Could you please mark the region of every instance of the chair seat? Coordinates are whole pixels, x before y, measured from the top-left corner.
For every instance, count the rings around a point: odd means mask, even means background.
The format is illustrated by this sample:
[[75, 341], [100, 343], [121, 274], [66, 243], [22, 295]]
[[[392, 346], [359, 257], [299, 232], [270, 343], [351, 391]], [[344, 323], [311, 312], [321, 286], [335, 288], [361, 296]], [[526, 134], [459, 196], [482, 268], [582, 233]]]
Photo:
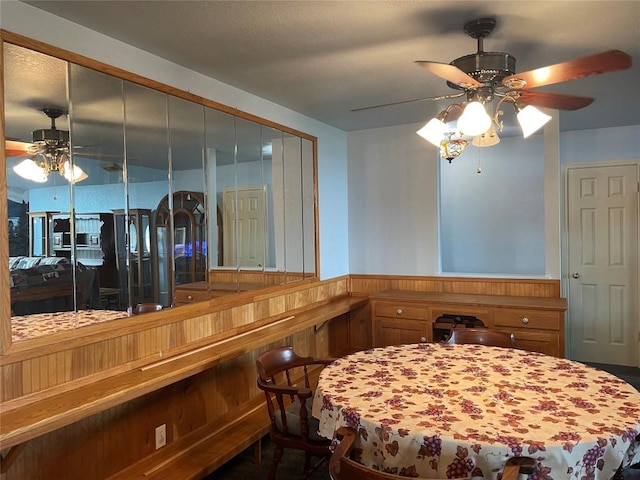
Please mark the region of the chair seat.
[[[286, 422], [289, 434], [302, 437], [300, 415], [300, 402], [298, 398], [285, 410]], [[327, 439], [318, 434], [319, 426], [319, 420], [309, 415], [307, 422], [309, 430], [308, 440], [315, 442], [327, 442]], [[277, 410], [275, 418], [276, 428], [282, 433], [282, 418], [279, 410]], [[313, 396], [305, 401], [308, 412], [311, 412]]]

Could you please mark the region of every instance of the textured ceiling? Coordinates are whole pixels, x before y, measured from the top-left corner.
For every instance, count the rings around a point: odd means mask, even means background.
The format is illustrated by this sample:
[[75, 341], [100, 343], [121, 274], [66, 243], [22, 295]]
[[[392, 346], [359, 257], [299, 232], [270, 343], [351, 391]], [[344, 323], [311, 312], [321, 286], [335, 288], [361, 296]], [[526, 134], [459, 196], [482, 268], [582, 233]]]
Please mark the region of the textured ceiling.
[[484, 50], [507, 52], [517, 58], [517, 71], [523, 71], [612, 49], [621, 49], [633, 57], [634, 66], [630, 70], [586, 78], [547, 87], [542, 90], [597, 98], [591, 106], [576, 112], [561, 112], [560, 128], [570, 130], [640, 124], [640, 1], [500, 1], [496, 2], [474, 1], [177, 1], [64, 1], [46, 0], [27, 3], [259, 96], [346, 131], [426, 121], [452, 101], [427, 101], [351, 113], [353, 108], [452, 93], [443, 81], [415, 64], [414, 60], [429, 60], [447, 63], [457, 57], [476, 52], [476, 42], [462, 32], [463, 23], [487, 15], [497, 18], [498, 26], [484, 42]]

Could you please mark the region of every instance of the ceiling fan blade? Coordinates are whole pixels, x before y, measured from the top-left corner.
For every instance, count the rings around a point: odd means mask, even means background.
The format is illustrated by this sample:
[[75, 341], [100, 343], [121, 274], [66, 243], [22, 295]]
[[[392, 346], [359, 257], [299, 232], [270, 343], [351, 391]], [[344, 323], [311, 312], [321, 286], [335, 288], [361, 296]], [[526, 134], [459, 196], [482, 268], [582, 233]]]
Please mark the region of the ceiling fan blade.
[[443, 63], [427, 61], [416, 61], [416, 63], [430, 71], [432, 73], [446, 80], [463, 88], [468, 88], [481, 87], [482, 84], [461, 70], [457, 67], [453, 65]]
[[593, 98], [567, 95], [551, 93], [523, 90], [518, 92], [518, 98], [522, 100], [524, 103], [540, 107], [564, 110], [577, 110], [586, 107], [591, 104], [594, 100]]
[[619, 50], [611, 50], [605, 52], [529, 71], [515, 74], [504, 78], [502, 84], [512, 89], [527, 89], [583, 78], [589, 76], [627, 69], [632, 65], [631, 56]]
[[31, 143], [9, 140], [5, 140], [5, 151], [6, 157], [31, 156], [37, 151], [37, 146]]
[[427, 97], [409, 100], [388, 103], [352, 109], [349, 111], [355, 112], [384, 107], [405, 104], [417, 102], [428, 101], [435, 101], [444, 99], [457, 98], [463, 96], [464, 92], [462, 93], [454, 94], [438, 96]]

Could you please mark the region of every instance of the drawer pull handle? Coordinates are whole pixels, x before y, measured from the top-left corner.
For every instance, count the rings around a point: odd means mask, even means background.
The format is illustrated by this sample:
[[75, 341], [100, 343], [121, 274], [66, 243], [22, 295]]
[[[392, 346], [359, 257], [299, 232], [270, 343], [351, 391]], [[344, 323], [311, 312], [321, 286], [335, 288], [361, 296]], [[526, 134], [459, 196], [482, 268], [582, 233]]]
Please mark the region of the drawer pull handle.
[[522, 323], [527, 324], [529, 323], [529, 321], [528, 317], [523, 317], [522, 319]]
[[192, 299], [193, 301], [193, 297], [192, 295], [188, 295], [187, 298], [187, 299], [191, 301]]
[[398, 314], [396, 315], [401, 315], [403, 314], [403, 310], [399, 308], [396, 313]]

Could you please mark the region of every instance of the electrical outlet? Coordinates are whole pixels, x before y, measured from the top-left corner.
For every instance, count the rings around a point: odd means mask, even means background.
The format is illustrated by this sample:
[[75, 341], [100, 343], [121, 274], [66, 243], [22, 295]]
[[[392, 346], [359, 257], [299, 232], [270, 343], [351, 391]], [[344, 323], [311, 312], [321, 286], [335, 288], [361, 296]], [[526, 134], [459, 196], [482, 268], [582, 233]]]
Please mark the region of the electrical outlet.
[[166, 445], [167, 440], [166, 437], [166, 424], [163, 424], [155, 428], [155, 446], [156, 450]]

